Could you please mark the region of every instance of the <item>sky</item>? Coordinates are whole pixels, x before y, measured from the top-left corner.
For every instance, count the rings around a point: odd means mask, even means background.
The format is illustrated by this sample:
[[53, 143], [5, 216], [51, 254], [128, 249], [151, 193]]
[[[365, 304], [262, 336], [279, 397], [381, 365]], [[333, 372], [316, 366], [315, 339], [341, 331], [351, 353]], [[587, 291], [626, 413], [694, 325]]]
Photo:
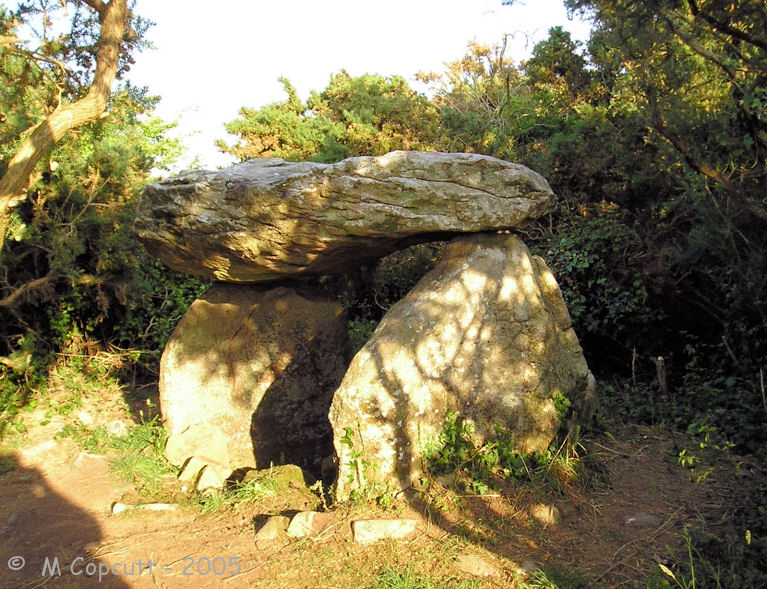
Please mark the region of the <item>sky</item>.
[[501, 43], [504, 35], [509, 35], [507, 55], [517, 63], [528, 57], [535, 43], [546, 38], [549, 27], [562, 25], [581, 41], [588, 39], [588, 23], [568, 19], [562, 0], [525, 0], [504, 7], [501, 0], [389, 0], [373, 2], [358, 0], [137, 0], [135, 12], [155, 23], [146, 35], [155, 47], [138, 55], [127, 79], [163, 98], [155, 113], [168, 121], [178, 120], [176, 132], [189, 150], [176, 168], [189, 167], [196, 157], [202, 167], [211, 169], [229, 165], [234, 161], [214, 148], [215, 139], [237, 140], [225, 133], [224, 124], [236, 118], [241, 106], [255, 108], [285, 99], [278, 77], [287, 77], [303, 98], [326, 87], [332, 74], [344, 69], [352, 76], [371, 74], [403, 76], [416, 90], [415, 74], [420, 71], [443, 71], [443, 64], [463, 57], [469, 40], [487, 44]]

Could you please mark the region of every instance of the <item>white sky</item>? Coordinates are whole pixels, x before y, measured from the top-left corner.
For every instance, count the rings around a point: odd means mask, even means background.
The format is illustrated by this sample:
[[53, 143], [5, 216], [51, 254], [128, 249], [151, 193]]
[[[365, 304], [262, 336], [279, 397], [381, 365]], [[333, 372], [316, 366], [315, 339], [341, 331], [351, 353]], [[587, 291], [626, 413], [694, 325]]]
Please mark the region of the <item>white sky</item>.
[[231, 164], [231, 159], [214, 148], [214, 139], [228, 139], [222, 124], [236, 118], [240, 106], [257, 107], [285, 98], [278, 77], [287, 76], [303, 98], [326, 87], [331, 74], [344, 69], [354, 77], [365, 73], [402, 76], [416, 88], [414, 76], [418, 71], [442, 71], [442, 64], [464, 56], [468, 40], [489, 44], [500, 42], [504, 34], [514, 35], [506, 54], [516, 61], [526, 58], [535, 43], [546, 38], [549, 27], [561, 25], [572, 32], [575, 39], [584, 40], [588, 37], [588, 24], [568, 20], [562, 0], [525, 0], [512, 6], [503, 6], [501, 0], [296, 0], [161, 0], [137, 0], [136, 12], [156, 23], [147, 35], [157, 48], [138, 55], [129, 77], [133, 84], [149, 87], [150, 93], [163, 97], [156, 113], [167, 120], [179, 120], [179, 131], [190, 151], [179, 166], [186, 167], [196, 156], [207, 169]]

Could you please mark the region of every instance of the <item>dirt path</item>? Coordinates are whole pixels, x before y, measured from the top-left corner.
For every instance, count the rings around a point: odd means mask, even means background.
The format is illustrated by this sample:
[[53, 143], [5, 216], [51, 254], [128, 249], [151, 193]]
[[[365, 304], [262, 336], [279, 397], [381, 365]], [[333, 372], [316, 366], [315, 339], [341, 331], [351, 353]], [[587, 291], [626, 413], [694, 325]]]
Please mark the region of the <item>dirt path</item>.
[[[433, 579], [476, 579], [481, 587], [522, 587], [523, 570], [554, 565], [608, 587], [643, 587], [647, 575], [657, 568], [656, 561], [670, 563], [682, 555], [682, 526], [693, 524], [703, 528], [735, 489], [730, 466], [721, 464], [700, 483], [691, 483], [689, 471], [676, 463], [679, 446], [662, 430], [636, 429], [618, 443], [603, 437], [588, 444], [605, 471], [603, 482], [566, 496], [522, 489], [513, 495], [492, 493], [482, 497], [462, 495], [437, 485], [410, 494], [408, 502], [388, 511], [373, 507], [337, 508], [323, 515], [323, 530], [318, 538], [255, 546], [254, 531], [265, 513], [285, 512], [286, 504], [278, 498], [235, 510], [225, 509], [208, 516], [190, 506], [169, 512], [134, 512], [111, 516], [114, 501], [136, 501], [134, 489], [110, 476], [108, 459], [79, 451], [70, 440], [40, 439], [12, 454], [13, 468], [0, 477], [0, 587], [206, 588], [211, 587], [369, 587], [378, 572], [386, 566], [428, 575]], [[384, 542], [369, 547], [353, 543], [349, 522], [365, 514], [388, 518], [414, 515], [422, 520], [418, 536], [406, 542]], [[475, 554], [494, 567], [498, 575], [486, 578], [474, 577], [457, 565], [456, 556]], [[531, 505], [556, 506], [563, 520], [544, 525], [531, 516]]]

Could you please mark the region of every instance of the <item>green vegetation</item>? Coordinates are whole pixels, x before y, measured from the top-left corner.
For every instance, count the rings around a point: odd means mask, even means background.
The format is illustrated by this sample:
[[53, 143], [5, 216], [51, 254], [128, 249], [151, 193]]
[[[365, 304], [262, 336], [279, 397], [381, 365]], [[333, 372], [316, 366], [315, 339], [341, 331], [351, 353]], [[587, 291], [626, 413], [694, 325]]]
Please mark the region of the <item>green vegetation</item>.
[[522, 586], [526, 588], [535, 589], [588, 589], [592, 587], [591, 582], [581, 578], [570, 570], [563, 567], [555, 566], [548, 566], [543, 569], [539, 569], [533, 572], [530, 577]]
[[[78, 384], [78, 372], [106, 370], [110, 377], [129, 383], [153, 377], [163, 344], [190, 302], [207, 286], [203, 282], [170, 272], [146, 254], [130, 232], [138, 197], [152, 170], [165, 168], [182, 152], [179, 144], [165, 135], [172, 126], [151, 114], [159, 99], [148, 94], [148, 90], [121, 83], [108, 102], [108, 115], [65, 135], [45, 157], [32, 176], [26, 198], [11, 209], [0, 261], [0, 436], [10, 428], [16, 431], [25, 428], [20, 413], [51, 395], [63, 369], [71, 374], [61, 384], [71, 385], [71, 404], [87, 393]], [[4, 173], [25, 129], [43, 119], [62, 97], [74, 101], [86, 90], [86, 81], [59, 75], [53, 60], [88, 54], [87, 48], [97, 32], [95, 20], [87, 18], [78, 2], [71, 36], [53, 40], [48, 25], [40, 28], [42, 49], [32, 56], [23, 45], [0, 45], [0, 118], [3, 122], [0, 146], [0, 174]], [[41, 8], [32, 2], [13, 13], [0, 8], [0, 32], [11, 37], [21, 23], [36, 24]], [[137, 36], [147, 27], [139, 18], [133, 25]], [[127, 52], [141, 46], [137, 39], [124, 45]], [[47, 19], [53, 18], [59, 9], [48, 5]]]
[[236, 509], [241, 506], [273, 496], [280, 491], [279, 482], [267, 471], [243, 481], [235, 483], [230, 487], [220, 491], [201, 493], [196, 498], [196, 506], [204, 513], [213, 513], [227, 507]]
[[554, 444], [548, 451], [531, 454], [521, 454], [516, 447], [513, 434], [500, 424], [496, 424], [494, 433], [481, 444], [476, 443], [472, 425], [461, 416], [451, 412], [447, 416], [443, 429], [437, 441], [426, 446], [426, 454], [429, 471], [436, 475], [456, 473], [463, 476], [458, 484], [465, 485], [471, 492], [481, 495], [506, 483], [512, 484], [535, 480], [543, 481], [556, 491], [564, 494], [578, 479], [582, 469], [582, 462], [576, 459], [576, 445], [567, 440], [558, 446]]
[[349, 498], [352, 504], [375, 500], [380, 506], [388, 507], [392, 501], [390, 490], [380, 483], [374, 480], [375, 473], [379, 468], [378, 464], [367, 459], [365, 454], [363, 441], [360, 436], [356, 437], [357, 442], [355, 444], [355, 433], [352, 427], [346, 427], [340, 442], [348, 447], [351, 459], [349, 463], [353, 470], [350, 474], [347, 482], [352, 488]]
[[478, 581], [459, 581], [451, 580], [443, 582], [436, 582], [431, 580], [427, 577], [417, 575], [409, 568], [403, 571], [398, 570], [391, 567], [385, 567], [377, 574], [374, 584], [369, 585], [370, 589], [472, 589], [480, 586]]
[[142, 419], [140, 423], [129, 428], [123, 433], [118, 434], [111, 432], [105, 427], [88, 428], [68, 423], [56, 434], [56, 438], [72, 438], [84, 451], [107, 455], [111, 463], [111, 472], [120, 479], [132, 484], [142, 495], [155, 500], [163, 497], [165, 492], [163, 485], [164, 480], [177, 475], [177, 469], [168, 463], [162, 455], [167, 435], [165, 431], [158, 423], [157, 416], [149, 420]]
[[648, 589], [664, 589], [668, 588], [691, 589], [700, 589], [704, 588], [721, 589], [732, 587], [761, 587], [764, 579], [757, 569], [753, 560], [760, 557], [759, 551], [754, 549], [752, 532], [748, 530], [739, 538], [730, 535], [725, 541], [712, 536], [693, 531], [685, 530], [683, 534], [687, 553], [687, 559], [670, 567], [659, 563], [659, 571], [649, 579], [647, 585]]
[[437, 132], [436, 109], [425, 97], [413, 91], [401, 77], [384, 78], [372, 75], [364, 75], [354, 79], [343, 71], [332, 77], [327, 88], [321, 93], [314, 92], [305, 105], [298, 97], [296, 91], [286, 79], [281, 80], [288, 96], [288, 100], [256, 109], [241, 108], [240, 118], [226, 125], [227, 132], [241, 137], [240, 143], [232, 146], [219, 142], [219, 147], [243, 161], [255, 157], [278, 157], [294, 161], [309, 160], [321, 162], [333, 162], [359, 155], [383, 154], [397, 149], [416, 150], [428, 149]]

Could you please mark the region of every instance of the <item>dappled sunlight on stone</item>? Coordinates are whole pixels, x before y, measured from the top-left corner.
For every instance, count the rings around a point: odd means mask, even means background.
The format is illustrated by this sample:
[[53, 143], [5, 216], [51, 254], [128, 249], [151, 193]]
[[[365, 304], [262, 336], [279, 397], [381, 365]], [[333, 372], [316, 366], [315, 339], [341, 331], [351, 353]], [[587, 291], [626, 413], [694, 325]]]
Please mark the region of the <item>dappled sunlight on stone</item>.
[[500, 303], [512, 301], [512, 297], [516, 295], [519, 291], [519, 287], [516, 279], [508, 276], [503, 278], [501, 285], [501, 289], [498, 298]]
[[[444, 371], [450, 368], [456, 360], [461, 342], [459, 328], [455, 321], [444, 321], [440, 324], [435, 326], [432, 332], [415, 342], [415, 361], [419, 374], [414, 376], [419, 377], [423, 375], [429, 378], [440, 378]], [[406, 355], [411, 353], [407, 350], [402, 350]]]
[[478, 272], [467, 269], [461, 276], [461, 283], [467, 292], [468, 293], [477, 293], [482, 291], [488, 281], [488, 277]]
[[537, 291], [535, 282], [532, 276], [526, 274], [522, 279], [522, 289], [525, 295], [529, 296], [534, 294]]
[[[537, 275], [546, 267], [532, 258], [522, 242], [515, 236], [485, 234], [456, 238], [446, 249], [442, 260], [405, 298], [390, 309], [363, 350], [354, 359], [333, 399], [330, 415], [339, 462], [338, 497], [342, 499], [360, 485], [375, 482], [385, 487], [404, 488], [420, 475], [424, 467], [424, 446], [439, 436], [447, 411], [457, 411], [473, 424], [480, 440], [493, 435], [496, 422], [512, 430], [521, 451], [546, 450], [563, 422], [552, 400], [560, 394], [570, 398], [577, 419], [587, 419], [593, 410], [594, 392], [580, 346], [572, 330], [561, 325], [560, 308], [549, 300], [561, 296], [558, 289], [542, 292]], [[357, 428], [366, 463], [377, 465], [361, 482], [339, 441], [347, 427]], [[365, 432], [379, 431], [386, 424], [394, 426], [388, 437], [368, 437]], [[367, 404], [360, 397], [368, 398], [379, 411], [364, 413]]]
[[348, 332], [340, 304], [323, 298], [316, 293], [304, 293], [285, 287], [270, 289], [252, 286], [219, 284], [213, 287], [191, 307], [168, 342], [161, 363], [160, 395], [161, 407], [171, 446], [177, 441], [173, 462], [179, 466], [188, 458], [206, 450], [186, 441], [184, 434], [203, 425], [221, 433], [226, 443], [226, 456], [217, 460], [232, 470], [245, 467], [265, 466], [283, 456], [297, 464], [319, 470], [318, 461], [332, 452], [330, 427], [326, 417], [331, 397], [348, 363]]
[[240, 236], [238, 240], [240, 247], [246, 257], [256, 257], [260, 255], [261, 251], [261, 245], [259, 240], [250, 238], [246, 236]]
[[229, 275], [229, 271], [231, 267], [231, 262], [228, 258], [217, 255], [213, 255], [208, 258], [213, 277], [217, 279], [222, 279]]

